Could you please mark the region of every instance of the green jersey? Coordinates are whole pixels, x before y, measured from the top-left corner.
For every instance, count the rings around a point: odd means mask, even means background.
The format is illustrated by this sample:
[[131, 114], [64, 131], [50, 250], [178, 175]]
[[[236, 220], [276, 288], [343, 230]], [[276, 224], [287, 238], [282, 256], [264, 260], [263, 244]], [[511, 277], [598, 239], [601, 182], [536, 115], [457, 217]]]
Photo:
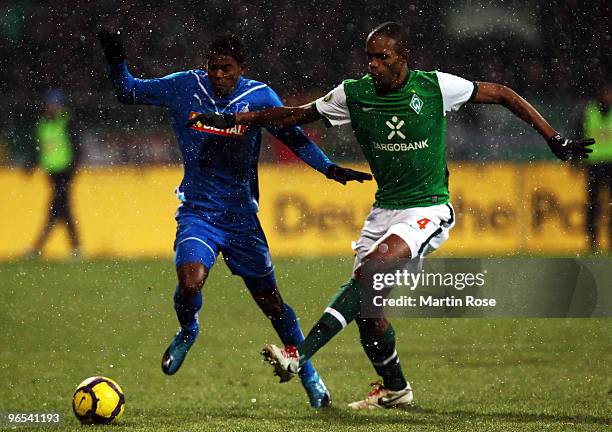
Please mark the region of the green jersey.
[[350, 123], [378, 185], [374, 205], [381, 208], [401, 209], [442, 204], [449, 202], [448, 177], [445, 149], [446, 112], [456, 110], [471, 98], [475, 90], [474, 83], [450, 74], [412, 70], [401, 88], [384, 95], [377, 95], [371, 76], [367, 75], [358, 80], [346, 80], [330, 93], [315, 102], [317, 111], [333, 126]]
[[50, 119], [44, 118], [39, 121], [36, 128], [36, 134], [38, 143], [40, 150], [39, 163], [41, 167], [50, 173], [62, 172], [69, 168], [73, 161], [73, 149], [70, 140], [69, 125], [70, 115], [65, 111]]
[[592, 147], [593, 151], [589, 156], [589, 158], [584, 160], [586, 164], [596, 164], [604, 162], [612, 162], [612, 109], [606, 113], [602, 112], [597, 102], [589, 102], [586, 108], [584, 118], [584, 127], [585, 135], [595, 139], [596, 144]]

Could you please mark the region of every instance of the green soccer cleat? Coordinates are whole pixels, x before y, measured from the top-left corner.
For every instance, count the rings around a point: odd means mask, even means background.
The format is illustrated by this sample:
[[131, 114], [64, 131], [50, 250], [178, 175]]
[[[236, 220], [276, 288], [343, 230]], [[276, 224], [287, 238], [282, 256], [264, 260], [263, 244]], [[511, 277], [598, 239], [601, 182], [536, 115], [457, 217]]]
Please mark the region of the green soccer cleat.
[[194, 329], [188, 330], [180, 329], [176, 334], [173, 340], [163, 355], [161, 365], [163, 372], [168, 375], [173, 375], [179, 370], [189, 350], [195, 341], [199, 332], [199, 327], [197, 324]]

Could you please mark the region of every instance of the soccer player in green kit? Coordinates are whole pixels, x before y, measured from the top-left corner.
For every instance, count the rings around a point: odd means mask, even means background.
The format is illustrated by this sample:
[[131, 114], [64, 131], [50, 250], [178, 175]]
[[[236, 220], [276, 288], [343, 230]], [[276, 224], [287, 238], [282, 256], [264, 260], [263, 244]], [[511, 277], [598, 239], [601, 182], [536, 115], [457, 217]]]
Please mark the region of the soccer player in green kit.
[[354, 409], [403, 407], [412, 402], [413, 392], [403, 373], [395, 347], [395, 335], [392, 325], [384, 318], [365, 318], [361, 316], [360, 284], [367, 284], [368, 263], [391, 262], [395, 260], [419, 260], [439, 247], [446, 239], [455, 222], [455, 214], [449, 200], [445, 139], [446, 112], [458, 110], [464, 103], [501, 104], [536, 130], [547, 142], [553, 153], [561, 160], [587, 158], [594, 140], [571, 140], [562, 138], [526, 100], [504, 85], [485, 82], [472, 82], [450, 74], [408, 69], [408, 34], [401, 24], [389, 22], [376, 27], [367, 37], [366, 51], [370, 73], [357, 80], [346, 80], [324, 97], [300, 107], [280, 107], [261, 111], [230, 114], [205, 113], [195, 119], [219, 128], [225, 128], [235, 124], [250, 124], [266, 126], [283, 126], [307, 123], [323, 119], [330, 127], [350, 123], [378, 185], [374, 204], [355, 247], [356, 257], [351, 279], [341, 287], [305, 340], [298, 347], [267, 345], [263, 351], [264, 357], [271, 363], [283, 383], [295, 376], [304, 362], [311, 357], [354, 319], [359, 327], [361, 344], [382, 382], [377, 383], [365, 399], [349, 404]]

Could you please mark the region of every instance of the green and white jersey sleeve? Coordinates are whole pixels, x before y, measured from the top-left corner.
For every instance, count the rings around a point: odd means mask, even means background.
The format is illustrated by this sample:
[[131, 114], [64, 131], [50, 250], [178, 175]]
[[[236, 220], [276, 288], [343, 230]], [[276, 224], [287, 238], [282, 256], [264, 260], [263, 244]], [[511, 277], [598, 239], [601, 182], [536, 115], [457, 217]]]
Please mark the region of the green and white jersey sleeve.
[[323, 97], [319, 98], [314, 102], [317, 110], [327, 121], [328, 124], [332, 126], [337, 126], [349, 123], [351, 122], [349, 109], [347, 104], [346, 95], [344, 88], [344, 83], [342, 83]]
[[[444, 114], [451, 111], [456, 111], [472, 97], [475, 89], [474, 83], [463, 78], [447, 73], [436, 71], [437, 76], [443, 101]], [[327, 94], [314, 102], [317, 110], [327, 121], [330, 126], [339, 126], [350, 122], [350, 112], [347, 103], [347, 99], [344, 87], [344, 83], [342, 83]]]
[[451, 111], [456, 111], [472, 97], [475, 89], [475, 84], [472, 82], [460, 77], [447, 73], [436, 71], [439, 86], [443, 101], [444, 114]]

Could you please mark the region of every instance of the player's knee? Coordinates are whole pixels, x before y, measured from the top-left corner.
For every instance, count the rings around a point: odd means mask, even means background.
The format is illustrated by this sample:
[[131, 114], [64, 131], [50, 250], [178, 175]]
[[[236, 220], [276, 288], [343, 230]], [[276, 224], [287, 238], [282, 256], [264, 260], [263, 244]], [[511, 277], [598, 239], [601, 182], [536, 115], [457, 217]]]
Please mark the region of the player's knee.
[[380, 256], [374, 254], [366, 256], [359, 267], [354, 272], [354, 278], [359, 281], [368, 285], [372, 278], [377, 274], [391, 272], [395, 267], [395, 262], [390, 261], [380, 257]]
[[187, 277], [179, 280], [179, 285], [182, 295], [186, 297], [192, 297], [197, 294], [202, 288], [204, 281], [205, 280], [193, 277]]
[[365, 256], [365, 260], [373, 261], [408, 260], [412, 258], [412, 254], [410, 249], [405, 240], [395, 234], [390, 234]]
[[196, 295], [202, 288], [208, 274], [206, 267], [200, 263], [188, 263], [180, 266], [177, 270], [180, 290], [184, 296], [189, 297]]
[[394, 272], [396, 270], [402, 269], [411, 258], [411, 251], [406, 242], [394, 233], [386, 238], [370, 251], [363, 259], [360, 266], [354, 272], [354, 278], [360, 281], [368, 283], [375, 274]]

